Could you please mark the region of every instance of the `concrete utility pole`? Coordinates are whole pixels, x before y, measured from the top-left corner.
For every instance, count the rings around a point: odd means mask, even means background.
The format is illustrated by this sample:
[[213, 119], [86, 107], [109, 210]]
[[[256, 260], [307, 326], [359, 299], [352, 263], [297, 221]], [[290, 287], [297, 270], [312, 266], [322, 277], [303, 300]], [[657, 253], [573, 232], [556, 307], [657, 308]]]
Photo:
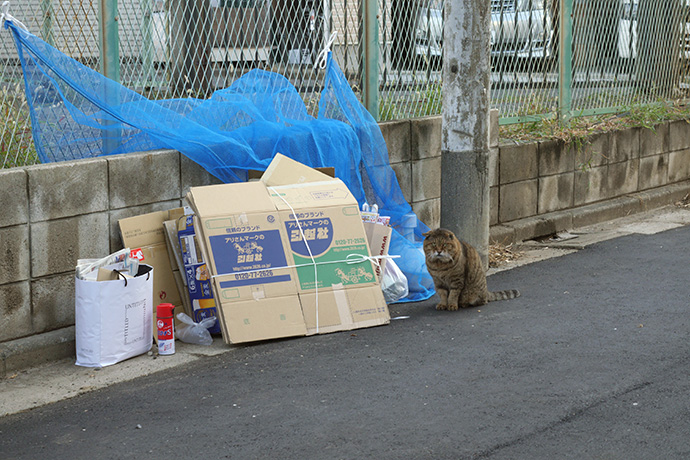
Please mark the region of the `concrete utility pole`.
[[482, 258], [485, 268], [488, 264], [489, 230], [489, 179], [488, 174], [489, 152], [490, 31], [490, 0], [447, 0], [445, 4], [444, 23], [443, 107], [442, 124], [441, 226], [455, 232], [458, 237], [475, 246]]

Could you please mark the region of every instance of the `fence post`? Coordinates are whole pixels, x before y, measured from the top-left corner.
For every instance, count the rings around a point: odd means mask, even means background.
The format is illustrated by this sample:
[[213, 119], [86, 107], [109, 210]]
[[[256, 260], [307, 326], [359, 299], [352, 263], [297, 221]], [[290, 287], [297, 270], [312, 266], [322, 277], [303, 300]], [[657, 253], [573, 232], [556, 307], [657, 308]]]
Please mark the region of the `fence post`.
[[43, 16], [42, 26], [41, 31], [41, 35], [44, 41], [50, 45], [55, 47], [54, 30], [54, 9], [53, 5], [52, 0], [41, 0], [41, 8]]
[[120, 73], [118, 17], [118, 1], [114, 0], [100, 0], [99, 5], [99, 34], [100, 56], [100, 72], [105, 76], [110, 79], [120, 83]]
[[[120, 66], [119, 45], [118, 16], [118, 0], [100, 0], [99, 5], [99, 23], [100, 69], [101, 74], [115, 82], [120, 83]], [[102, 130], [102, 150], [104, 154], [109, 154], [119, 147], [121, 143], [121, 131], [118, 129], [110, 129], [106, 128]], [[106, 85], [104, 95], [105, 103], [112, 106], [118, 106], [120, 103], [120, 93], [114, 89], [112, 85]]]
[[477, 249], [486, 268], [488, 264], [489, 230], [489, 179], [488, 174], [489, 152], [490, 32], [490, 2], [485, 0], [447, 0], [445, 4], [444, 21], [444, 39], [441, 186], [441, 224]]
[[379, 85], [378, 81], [379, 73], [379, 56], [378, 9], [378, 0], [362, 0], [363, 4], [362, 13], [363, 11], [362, 54], [363, 65], [362, 74], [362, 79], [363, 97], [364, 105], [377, 122], [379, 119]]
[[155, 71], [153, 61], [154, 51], [153, 36], [153, 0], [141, 0], [140, 5], [142, 13], [141, 24], [142, 41], [141, 44], [142, 76], [140, 84], [145, 87], [148, 87], [154, 79]]
[[560, 10], [559, 25], [561, 30], [558, 35], [559, 39], [559, 98], [558, 102], [559, 112], [559, 119], [562, 121], [567, 120], [571, 114], [572, 88], [572, 6], [573, 0], [560, 0]]

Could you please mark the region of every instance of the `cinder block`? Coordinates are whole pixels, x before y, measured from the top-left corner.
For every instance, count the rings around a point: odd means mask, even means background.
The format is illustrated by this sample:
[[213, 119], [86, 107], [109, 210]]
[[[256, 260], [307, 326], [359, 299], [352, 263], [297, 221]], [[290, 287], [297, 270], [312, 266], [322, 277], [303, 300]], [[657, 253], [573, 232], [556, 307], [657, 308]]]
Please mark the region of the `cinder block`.
[[490, 187], [489, 193], [490, 203], [490, 225], [494, 225], [498, 224], [499, 220], [499, 186]]
[[87, 159], [83, 160], [55, 163], [27, 168], [29, 189], [30, 217], [32, 222], [37, 222], [104, 211], [108, 209], [108, 182], [107, 161], [103, 159]]
[[412, 202], [412, 162], [404, 162], [402, 163], [395, 163], [391, 164], [391, 167], [394, 171], [396, 175], [398, 182], [403, 193], [404, 198], [408, 203]]
[[642, 128], [639, 131], [640, 155], [641, 157], [661, 154], [669, 152], [669, 124], [668, 122], [656, 125], [654, 129]]
[[608, 186], [612, 196], [618, 196], [628, 194], [637, 191], [639, 172], [639, 158], [633, 160], [608, 165]]
[[0, 227], [17, 225], [27, 223], [29, 216], [29, 204], [27, 188], [27, 176], [25, 168], [14, 168], [10, 169], [0, 169]]
[[574, 172], [548, 176], [539, 178], [539, 186], [538, 213], [541, 214], [571, 208], [573, 205]]
[[108, 213], [105, 212], [35, 223], [30, 228], [31, 264], [31, 274], [33, 278], [55, 274], [73, 271], [79, 258], [96, 258], [103, 257], [109, 254], [109, 224]]
[[109, 212], [109, 252], [111, 253], [122, 249], [123, 245], [120, 233], [119, 224], [119, 220], [126, 218], [145, 214], [153, 212], [162, 211], [173, 209], [181, 206], [181, 200], [171, 200], [173, 201], [159, 202], [140, 206], [124, 208], [114, 210]]
[[499, 147], [492, 147], [489, 151], [489, 163], [488, 167], [489, 185], [492, 186], [499, 186], [499, 169], [498, 165], [499, 153]]
[[29, 335], [32, 333], [31, 311], [30, 298], [31, 300], [29, 281], [17, 283], [0, 285], [0, 313], [2, 320], [2, 327], [0, 327], [0, 342], [2, 342]]
[[567, 144], [560, 140], [546, 140], [538, 143], [538, 170], [539, 176], [543, 176], [571, 172], [574, 170], [575, 160], [576, 155], [574, 146], [571, 142]]
[[499, 179], [501, 185], [526, 180], [533, 179], [538, 176], [538, 144], [534, 143], [524, 143], [526, 144], [508, 145], [502, 145], [499, 150]]
[[615, 134], [609, 132], [593, 134], [580, 143], [576, 141], [573, 145], [576, 153], [575, 165], [575, 169], [583, 169], [592, 168], [605, 165], [613, 155], [616, 148], [616, 139]]
[[441, 197], [441, 157], [436, 158], [431, 158], [420, 160], [416, 160], [412, 162], [412, 201], [418, 202]]
[[418, 218], [430, 228], [432, 229], [440, 227], [441, 207], [440, 198], [427, 200], [424, 201], [412, 203], [412, 208]]
[[643, 157], [640, 158], [639, 176], [639, 190], [644, 190], [665, 185], [668, 183], [668, 179], [669, 153], [659, 155]]
[[669, 151], [677, 151], [690, 148], [690, 123], [686, 120], [669, 121]]
[[575, 171], [574, 182], [574, 204], [575, 206], [598, 201], [608, 198], [610, 195], [608, 184], [608, 170], [607, 166], [599, 166], [601, 167], [588, 168]]
[[411, 120], [410, 131], [410, 151], [412, 160], [417, 160], [440, 156], [441, 154], [442, 131], [441, 116], [418, 118]]
[[36, 279], [31, 282], [32, 296], [33, 328], [35, 333], [40, 333], [72, 325], [74, 324], [75, 298], [75, 281], [73, 273], [65, 274]]
[[11, 283], [21, 281], [28, 280], [30, 276], [29, 228], [27, 224], [15, 226], [0, 228], [0, 269], [0, 284]]
[[615, 136], [615, 149], [611, 152], [611, 156], [609, 158], [609, 164], [621, 162], [639, 158], [640, 154], [639, 137], [640, 139], [640, 128], [629, 128], [623, 130], [617, 131], [612, 134]]
[[180, 198], [180, 153], [170, 150], [163, 150], [144, 153], [135, 153], [108, 158], [109, 172], [110, 209], [134, 206]]
[[389, 162], [393, 163], [408, 162], [411, 158], [411, 120], [403, 120], [378, 123], [386, 144], [389, 156]]
[[671, 183], [685, 180], [690, 178], [690, 149], [678, 151], [669, 152], [668, 182]]
[[184, 155], [180, 154], [180, 166], [181, 184], [180, 197], [185, 197], [190, 187], [220, 184], [223, 182], [214, 176], [197, 163], [191, 160]]
[[502, 223], [535, 215], [537, 213], [538, 181], [535, 179], [526, 181], [516, 182], [500, 186], [499, 193], [499, 221]]

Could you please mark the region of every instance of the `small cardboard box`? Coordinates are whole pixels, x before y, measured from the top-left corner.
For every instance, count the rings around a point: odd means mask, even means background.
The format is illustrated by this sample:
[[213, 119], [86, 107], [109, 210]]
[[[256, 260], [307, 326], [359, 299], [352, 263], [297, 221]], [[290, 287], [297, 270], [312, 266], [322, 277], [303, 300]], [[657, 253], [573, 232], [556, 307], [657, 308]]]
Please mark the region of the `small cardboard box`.
[[195, 213], [200, 245], [211, 274], [224, 339], [228, 344], [275, 338], [322, 333], [386, 324], [391, 320], [371, 261], [367, 241], [356, 200], [342, 182], [278, 154], [259, 182], [236, 183], [191, 188], [187, 198]]
[[[387, 255], [390, 244], [390, 240], [392, 232], [392, 228], [386, 225], [382, 225], [377, 223], [364, 222], [365, 233], [366, 233], [370, 251], [373, 256], [383, 256]], [[378, 260], [378, 266], [375, 267], [375, 272], [380, 282], [380, 280], [385, 267], [386, 259], [382, 258]]]
[[[153, 314], [155, 319], [156, 308], [159, 303], [165, 302], [175, 305], [175, 315], [183, 310], [183, 305], [174, 276], [168, 253], [165, 233], [163, 222], [172, 219], [176, 219], [184, 214], [184, 208], [176, 208], [171, 210], [155, 212], [123, 219], [118, 221], [124, 247], [130, 248], [140, 261], [154, 268], [153, 293]], [[154, 322], [154, 337], [157, 338], [155, 320]]]

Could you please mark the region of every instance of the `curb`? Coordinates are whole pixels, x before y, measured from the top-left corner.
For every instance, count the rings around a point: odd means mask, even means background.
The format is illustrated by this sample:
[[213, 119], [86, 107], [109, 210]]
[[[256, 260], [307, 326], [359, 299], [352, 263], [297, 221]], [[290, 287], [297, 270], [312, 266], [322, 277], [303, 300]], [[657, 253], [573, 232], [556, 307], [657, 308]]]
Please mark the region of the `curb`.
[[61, 329], [0, 343], [0, 378], [4, 378], [25, 369], [71, 357], [76, 357], [75, 328], [72, 326]]
[[490, 242], [507, 245], [520, 243], [524, 241], [553, 234], [558, 232], [587, 226], [639, 213], [645, 212], [672, 204], [684, 198], [690, 191], [690, 180], [683, 182], [607, 200], [562, 211], [557, 211], [493, 226], [490, 229]]
[[[527, 240], [560, 232], [599, 223], [634, 214], [648, 211], [668, 205], [684, 198], [690, 191], [690, 180], [687, 181], [592, 204], [568, 210], [554, 212], [518, 220], [504, 224], [492, 226], [490, 230], [490, 241], [504, 244], [517, 244]], [[1, 343], [0, 344], [0, 378], [4, 378], [22, 370], [67, 358], [75, 359], [76, 355], [75, 330], [73, 326]]]

